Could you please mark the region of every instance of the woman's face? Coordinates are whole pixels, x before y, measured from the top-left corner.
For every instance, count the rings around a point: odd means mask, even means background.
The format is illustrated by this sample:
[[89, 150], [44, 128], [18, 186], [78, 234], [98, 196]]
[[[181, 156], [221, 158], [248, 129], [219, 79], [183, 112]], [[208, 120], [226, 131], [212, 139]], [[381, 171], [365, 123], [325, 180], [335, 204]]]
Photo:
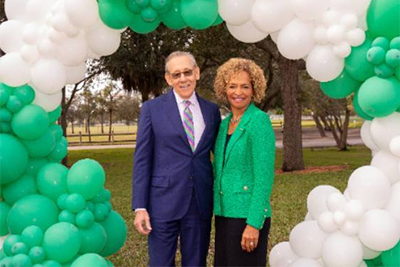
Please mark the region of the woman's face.
[[228, 100], [232, 108], [242, 110], [247, 108], [251, 104], [253, 94], [253, 90], [251, 80], [249, 75], [246, 71], [242, 71], [234, 75], [233, 75], [227, 85], [226, 92]]

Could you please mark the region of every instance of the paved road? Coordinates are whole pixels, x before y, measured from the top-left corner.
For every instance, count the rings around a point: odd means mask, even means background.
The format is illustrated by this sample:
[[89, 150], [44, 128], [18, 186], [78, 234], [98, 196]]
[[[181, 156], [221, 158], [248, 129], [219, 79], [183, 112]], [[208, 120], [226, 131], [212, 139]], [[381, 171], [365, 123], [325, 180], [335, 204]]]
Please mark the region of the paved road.
[[[312, 128], [304, 128], [303, 131], [303, 137], [302, 135], [303, 143], [303, 147], [332, 147], [336, 146], [335, 140], [329, 132], [327, 132], [328, 137], [321, 137], [316, 129]], [[129, 148], [134, 148], [136, 144], [131, 144], [127, 145], [106, 145], [84, 146], [69, 146], [67, 150], [79, 150], [102, 149]], [[350, 129], [348, 135], [348, 145], [363, 145], [360, 135], [360, 129]], [[281, 148], [283, 147], [282, 143], [283, 135], [281, 131], [277, 130], [275, 131], [276, 137], [276, 147]]]

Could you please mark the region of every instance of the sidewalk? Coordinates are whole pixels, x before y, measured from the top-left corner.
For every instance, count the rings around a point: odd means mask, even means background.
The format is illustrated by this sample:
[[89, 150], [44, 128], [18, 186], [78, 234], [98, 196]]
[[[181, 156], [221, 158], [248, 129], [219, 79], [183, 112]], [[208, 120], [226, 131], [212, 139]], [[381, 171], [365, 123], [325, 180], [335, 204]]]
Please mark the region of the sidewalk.
[[[313, 148], [322, 147], [335, 147], [336, 145], [335, 141], [330, 132], [326, 132], [327, 137], [320, 137], [320, 136], [316, 128], [304, 128], [302, 133], [303, 147], [308, 148], [315, 147]], [[83, 150], [104, 149], [127, 148], [135, 148], [135, 144], [121, 145], [104, 145], [82, 146], [69, 146], [67, 150]], [[349, 129], [347, 144], [351, 145], [363, 145], [360, 135], [360, 129]], [[283, 138], [283, 133], [279, 130], [275, 130], [276, 140], [276, 148], [283, 148], [282, 142]]]

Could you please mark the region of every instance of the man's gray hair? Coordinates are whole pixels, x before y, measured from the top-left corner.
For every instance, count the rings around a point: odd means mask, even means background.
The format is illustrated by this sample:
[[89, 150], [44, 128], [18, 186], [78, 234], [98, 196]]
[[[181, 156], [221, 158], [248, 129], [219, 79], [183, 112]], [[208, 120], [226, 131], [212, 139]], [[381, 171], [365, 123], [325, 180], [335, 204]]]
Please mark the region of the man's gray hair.
[[174, 52], [173, 52], [166, 58], [165, 63], [165, 72], [168, 73], [168, 65], [170, 61], [174, 58], [184, 56], [188, 57], [192, 62], [193, 64], [193, 68], [198, 67], [197, 63], [194, 57], [190, 52], [176, 51]]

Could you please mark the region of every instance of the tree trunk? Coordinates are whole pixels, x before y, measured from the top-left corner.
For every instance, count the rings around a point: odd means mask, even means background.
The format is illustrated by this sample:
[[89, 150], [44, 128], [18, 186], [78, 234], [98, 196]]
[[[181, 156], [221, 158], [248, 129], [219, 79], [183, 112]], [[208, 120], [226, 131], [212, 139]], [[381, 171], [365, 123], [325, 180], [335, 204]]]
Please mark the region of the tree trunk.
[[324, 128], [321, 123], [319, 119], [319, 116], [318, 116], [313, 113], [312, 118], [313, 116], [313, 119], [316, 124], [316, 126], [321, 137], [326, 137], [326, 134]]
[[288, 60], [282, 56], [278, 60], [281, 78], [281, 90], [284, 106], [284, 119], [283, 152], [283, 160], [282, 169], [285, 173], [287, 171], [304, 170], [304, 164], [302, 146], [301, 110], [300, 96], [298, 80], [298, 66], [297, 61]]
[[339, 150], [342, 151], [348, 151], [347, 146], [348, 130], [350, 118], [350, 111], [346, 106], [346, 109], [345, 120], [343, 124], [343, 128], [341, 137]]
[[104, 113], [102, 113], [100, 117], [101, 121], [101, 133], [104, 134]]
[[74, 118], [72, 118], [71, 121], [71, 129], [73, 135], [74, 133]]
[[112, 130], [112, 124], [113, 122], [112, 117], [113, 111], [111, 108], [109, 111], [109, 136], [108, 141], [111, 142]]
[[[59, 122], [63, 131], [63, 135], [66, 139], [67, 137], [67, 117], [66, 98], [66, 89], [67, 88], [63, 87], [62, 92], [62, 100], [61, 105], [62, 109], [61, 111], [61, 115], [59, 119]], [[63, 158], [61, 162], [64, 166], [68, 167], [68, 152], [66, 156], [64, 159]]]
[[88, 116], [87, 121], [87, 134], [88, 132], [89, 143], [91, 143], [91, 135], [90, 124], [91, 118], [92, 117]]

